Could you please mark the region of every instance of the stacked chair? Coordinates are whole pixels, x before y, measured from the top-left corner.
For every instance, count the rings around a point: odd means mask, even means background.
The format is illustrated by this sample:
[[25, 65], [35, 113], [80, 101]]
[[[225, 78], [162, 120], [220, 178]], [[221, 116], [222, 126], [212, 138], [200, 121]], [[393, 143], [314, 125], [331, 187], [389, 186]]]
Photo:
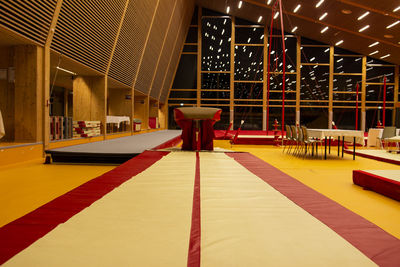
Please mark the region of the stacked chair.
[[304, 126], [286, 125], [286, 136], [284, 139], [284, 145], [283, 152], [290, 153], [294, 155], [306, 157], [308, 154], [314, 157], [314, 146], [315, 148], [315, 155], [318, 156], [318, 143], [322, 148], [322, 140], [313, 139], [308, 136], [308, 132], [306, 127]]

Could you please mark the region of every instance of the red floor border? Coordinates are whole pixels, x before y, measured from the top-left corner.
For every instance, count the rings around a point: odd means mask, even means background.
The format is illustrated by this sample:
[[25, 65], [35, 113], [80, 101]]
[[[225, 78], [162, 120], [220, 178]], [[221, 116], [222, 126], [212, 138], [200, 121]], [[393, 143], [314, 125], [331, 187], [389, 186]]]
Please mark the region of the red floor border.
[[380, 266], [399, 266], [400, 260], [400, 240], [386, 232], [382, 229], [358, 215], [330, 199], [303, 184], [297, 180], [255, 156], [248, 153], [225, 153], [229, 156], [233, 158], [251, 172], [259, 177], [306, 211], [329, 227], [358, 249], [373, 261]]
[[134, 176], [145, 170], [170, 152], [154, 151], [146, 151], [139, 155], [110, 171], [98, 177], [91, 180], [46, 204], [20, 218], [0, 228], [0, 265], [45, 235], [60, 224], [65, 222], [70, 218], [84, 209], [120, 185]]

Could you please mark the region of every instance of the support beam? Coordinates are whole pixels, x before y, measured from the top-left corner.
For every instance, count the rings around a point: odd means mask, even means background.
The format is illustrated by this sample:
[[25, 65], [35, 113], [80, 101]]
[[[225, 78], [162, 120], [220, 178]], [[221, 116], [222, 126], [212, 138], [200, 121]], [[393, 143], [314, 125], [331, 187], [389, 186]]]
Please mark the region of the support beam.
[[230, 119], [233, 123], [232, 129], [234, 129], [234, 95], [235, 91], [234, 84], [235, 61], [235, 42], [236, 44], [235, 35], [235, 26], [236, 24], [235, 17], [232, 17], [231, 24], [231, 36], [230, 57], [230, 98], [229, 107], [230, 115]]
[[396, 107], [398, 106], [399, 99], [398, 101], [399, 89], [399, 65], [396, 65], [395, 68], [394, 76], [395, 80], [394, 91], [394, 107], [392, 113], [392, 126], [395, 126], [396, 119], [398, 120], [400, 118], [396, 118]]
[[43, 152], [49, 148], [50, 136], [50, 109], [49, 111], [50, 103], [50, 48], [53, 38], [63, 1], [64, 0], [57, 0], [57, 2], [51, 23], [49, 29], [44, 47], [43, 56], [43, 72], [42, 83], [43, 81], [42, 88], [43, 88], [42, 93], [42, 134], [43, 148]]
[[333, 76], [334, 70], [334, 46], [330, 46], [330, 50], [329, 69], [329, 98], [328, 117], [328, 129], [332, 129], [333, 113], [333, 84], [334, 74]]
[[300, 116], [301, 116], [300, 112], [301, 84], [301, 37], [299, 36], [297, 36], [297, 44], [296, 48], [297, 52], [296, 53], [296, 125], [300, 125]]
[[367, 58], [368, 57], [364, 56], [362, 58], [362, 72], [361, 91], [361, 123], [360, 130], [365, 131], [366, 129], [366, 72]]

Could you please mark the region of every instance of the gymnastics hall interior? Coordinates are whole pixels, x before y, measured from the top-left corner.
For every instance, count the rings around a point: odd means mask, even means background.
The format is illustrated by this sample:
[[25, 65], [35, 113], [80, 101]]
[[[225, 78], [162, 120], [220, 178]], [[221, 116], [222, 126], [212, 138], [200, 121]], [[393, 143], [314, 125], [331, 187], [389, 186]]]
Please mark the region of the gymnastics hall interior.
[[399, 102], [400, 26], [400, 8], [393, 1], [353, 0], [156, 0], [31, 1], [0, 2], [0, 266], [367, 266], [400, 266], [400, 106]]

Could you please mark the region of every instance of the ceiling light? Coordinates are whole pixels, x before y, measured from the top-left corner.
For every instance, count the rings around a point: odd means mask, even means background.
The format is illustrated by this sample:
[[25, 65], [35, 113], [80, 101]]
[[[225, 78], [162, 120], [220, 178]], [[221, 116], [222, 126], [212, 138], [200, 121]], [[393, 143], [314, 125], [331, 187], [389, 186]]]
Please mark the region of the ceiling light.
[[230, 8], [229, 5], [226, 9], [226, 13], [229, 13], [230, 12]]
[[310, 60], [310, 62], [314, 61], [315, 59], [315, 57], [312, 57]]
[[343, 43], [343, 40], [341, 40], [335, 44], [337, 46]]
[[379, 58], [382, 59], [390, 56], [390, 54], [388, 54], [386, 55]]
[[392, 11], [394, 12], [398, 12], [396, 11], [400, 10], [400, 6], [396, 8]]
[[352, 13], [352, 11], [348, 9], [344, 9], [340, 11], [342, 12], [342, 13], [347, 15]]
[[329, 13], [325, 12], [319, 19], [319, 20], [323, 20], [327, 15]]
[[373, 52], [368, 55], [373, 55], [379, 52], [378, 50], [377, 50]]
[[259, 16], [258, 21], [259, 24], [261, 22], [263, 17], [261, 16]]
[[391, 24], [386, 27], [388, 29], [398, 24], [399, 22], [400, 24], [400, 20], [397, 21]]
[[358, 31], [361, 32], [369, 28], [369, 25], [367, 25], [365, 26]]
[[267, 4], [269, 5], [272, 1], [273, 0], [268, 0]]
[[278, 12], [274, 15], [274, 19], [275, 19], [279, 16], [279, 12]]
[[261, 39], [265, 38], [264, 37], [264, 34], [262, 34], [260, 38]]
[[73, 75], [77, 75], [77, 73], [67, 70], [57, 66], [56, 68], [59, 70], [66, 72]]
[[296, 31], [298, 27], [296, 25], [291, 31], [291, 32], [295, 32]]
[[362, 19], [370, 13], [368, 10], [367, 12], [366, 12], [359, 17], [358, 20], [361, 20]]
[[385, 34], [384, 37], [390, 39], [394, 38], [394, 36], [390, 34]]
[[301, 5], [299, 3], [294, 10], [293, 12], [295, 13], [300, 9]]
[[325, 0], [320, 0], [316, 5], [315, 7], [318, 8], [324, 1]]
[[326, 53], [327, 52], [331, 49], [329, 48], [327, 48], [324, 52]]
[[329, 29], [329, 27], [327, 26], [321, 30], [321, 33], [323, 33]]
[[239, 1], [238, 8], [240, 9], [242, 6], [242, 1]]
[[378, 45], [379, 43], [380, 42], [376, 42], [371, 44], [367, 47], [372, 47]]
[[336, 61], [339, 62], [343, 61], [343, 58], [340, 58], [340, 59]]

